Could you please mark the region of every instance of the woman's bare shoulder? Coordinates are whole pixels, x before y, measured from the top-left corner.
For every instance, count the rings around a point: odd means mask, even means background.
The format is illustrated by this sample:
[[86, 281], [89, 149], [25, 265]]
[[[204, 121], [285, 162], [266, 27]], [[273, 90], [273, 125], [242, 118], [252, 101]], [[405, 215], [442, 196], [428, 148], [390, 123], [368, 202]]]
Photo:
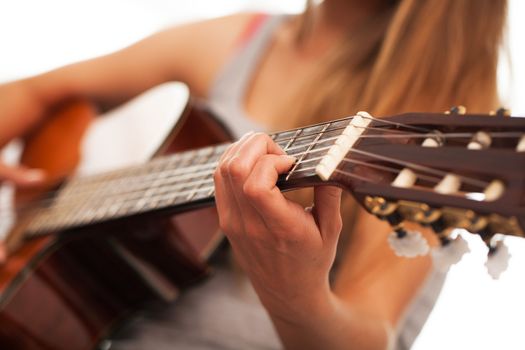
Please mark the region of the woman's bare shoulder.
[[240, 13], [186, 24], [171, 28], [157, 35], [163, 36], [162, 43], [167, 47], [162, 59], [171, 60], [171, 64], [165, 65], [171, 69], [170, 76], [184, 81], [188, 83], [194, 94], [205, 96], [213, 79], [218, 71], [227, 61], [232, 54], [243, 34], [259, 14], [255, 13]]

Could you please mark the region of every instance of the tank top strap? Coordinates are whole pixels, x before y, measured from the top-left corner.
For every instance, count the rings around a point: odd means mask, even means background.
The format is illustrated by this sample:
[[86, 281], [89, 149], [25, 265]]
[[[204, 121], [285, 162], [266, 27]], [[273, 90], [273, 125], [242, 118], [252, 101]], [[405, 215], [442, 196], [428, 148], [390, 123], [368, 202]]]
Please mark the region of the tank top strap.
[[267, 20], [270, 15], [263, 13], [258, 13], [253, 16], [248, 23], [239, 37], [236, 42], [236, 47], [241, 47], [247, 44], [258, 31], [261, 26]]

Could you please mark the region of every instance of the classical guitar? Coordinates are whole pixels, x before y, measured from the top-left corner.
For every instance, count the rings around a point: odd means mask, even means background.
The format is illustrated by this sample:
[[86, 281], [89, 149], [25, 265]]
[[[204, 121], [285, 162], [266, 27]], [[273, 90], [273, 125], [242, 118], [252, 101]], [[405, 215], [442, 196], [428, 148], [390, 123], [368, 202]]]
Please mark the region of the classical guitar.
[[[201, 279], [209, 270], [207, 260], [221, 239], [213, 206], [214, 198], [213, 175], [218, 159], [228, 144], [229, 135], [215, 119], [193, 107], [185, 106], [150, 161], [82, 176], [75, 173], [80, 159], [81, 141], [95, 114], [90, 104], [76, 101], [62, 106], [44, 125], [27, 137], [21, 160], [22, 164], [47, 170], [51, 181], [41, 188], [16, 193], [16, 220], [6, 239], [10, 254], [7, 263], [0, 268], [0, 347], [8, 349], [92, 349], [111, 334], [118, 324], [135, 310], [152, 302], [173, 300], [181, 289]], [[480, 235], [490, 248], [490, 254], [496, 254], [499, 246], [498, 234], [525, 236], [525, 119], [506, 117], [503, 109], [491, 115], [467, 115], [458, 107], [445, 114], [412, 113], [378, 119], [364, 112], [338, 120], [271, 134], [272, 139], [298, 159], [291, 169], [279, 179], [278, 185], [283, 190], [330, 183], [345, 188], [371, 213], [390, 223], [393, 228], [393, 245], [399, 254], [407, 256], [423, 253], [421, 245], [407, 244], [417, 236], [402, 227], [405, 221], [433, 228], [445, 247], [453, 243], [451, 228], [462, 228]]]

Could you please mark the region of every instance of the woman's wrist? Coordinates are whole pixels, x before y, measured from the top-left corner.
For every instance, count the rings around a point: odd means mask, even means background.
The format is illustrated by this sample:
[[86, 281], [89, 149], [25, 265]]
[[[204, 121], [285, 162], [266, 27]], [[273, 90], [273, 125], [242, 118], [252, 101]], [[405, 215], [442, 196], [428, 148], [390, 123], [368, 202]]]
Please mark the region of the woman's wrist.
[[328, 285], [313, 290], [309, 290], [285, 297], [277, 297], [273, 295], [269, 295], [259, 294], [261, 300], [272, 319], [298, 326], [307, 326], [312, 323], [313, 318], [320, 319], [330, 319], [336, 311], [337, 297], [331, 290]]

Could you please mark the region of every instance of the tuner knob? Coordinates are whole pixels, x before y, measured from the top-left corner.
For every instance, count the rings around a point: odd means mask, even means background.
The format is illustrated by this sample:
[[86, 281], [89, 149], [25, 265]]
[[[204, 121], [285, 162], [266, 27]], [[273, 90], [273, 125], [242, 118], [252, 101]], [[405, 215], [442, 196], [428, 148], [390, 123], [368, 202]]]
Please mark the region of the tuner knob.
[[434, 248], [432, 252], [433, 263], [437, 270], [444, 272], [448, 271], [451, 266], [459, 262], [464, 255], [470, 251], [468, 243], [462, 236], [458, 234], [455, 239], [441, 239], [442, 244], [439, 248]]
[[458, 115], [462, 115], [466, 114], [466, 110], [467, 111], [465, 106], [460, 105], [458, 106], [454, 106], [449, 109], [451, 110], [446, 111], [445, 114]]
[[500, 275], [507, 269], [511, 255], [510, 254], [507, 245], [503, 241], [503, 239], [500, 239], [495, 242], [491, 242], [488, 246], [489, 250], [488, 249], [487, 260], [485, 264], [488, 273], [494, 280], [499, 279]]
[[414, 257], [427, 255], [429, 251], [429, 245], [427, 241], [420, 232], [414, 231], [407, 231], [400, 226], [394, 228], [394, 230], [388, 237], [388, 242], [395, 255], [401, 257], [414, 258]]
[[496, 111], [490, 111], [490, 115], [500, 117], [508, 117], [511, 115], [511, 111], [510, 110], [503, 107], [499, 107]]

